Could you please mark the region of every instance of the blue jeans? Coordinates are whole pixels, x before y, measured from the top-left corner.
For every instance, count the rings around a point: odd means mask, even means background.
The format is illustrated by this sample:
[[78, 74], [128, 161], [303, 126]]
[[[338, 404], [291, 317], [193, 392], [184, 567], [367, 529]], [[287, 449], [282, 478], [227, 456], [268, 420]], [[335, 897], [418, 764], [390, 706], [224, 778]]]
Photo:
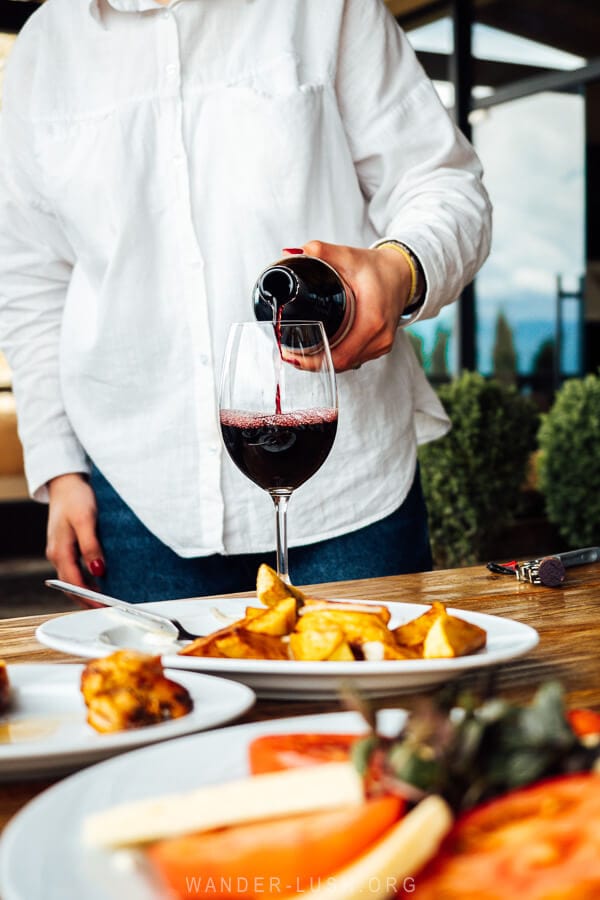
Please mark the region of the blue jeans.
[[[106, 575], [97, 580], [102, 591], [134, 603], [255, 590], [257, 567], [264, 561], [275, 567], [275, 553], [268, 553], [182, 558], [157, 538], [145, 527], [97, 469], [93, 466], [91, 480], [98, 504], [98, 536], [104, 552]], [[432, 565], [425, 505], [418, 472], [405, 502], [392, 514], [375, 523], [344, 535], [289, 550], [289, 569], [293, 583], [297, 585], [384, 576], [430, 570]]]

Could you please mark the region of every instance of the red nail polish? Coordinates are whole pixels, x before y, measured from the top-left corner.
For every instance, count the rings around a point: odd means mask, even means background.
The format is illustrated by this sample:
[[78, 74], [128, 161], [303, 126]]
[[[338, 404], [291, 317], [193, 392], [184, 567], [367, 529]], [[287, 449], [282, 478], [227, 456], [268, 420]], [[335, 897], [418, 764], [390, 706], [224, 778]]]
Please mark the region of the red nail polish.
[[89, 570], [93, 576], [102, 577], [105, 573], [105, 565], [103, 560], [98, 558], [93, 560], [89, 563]]
[[283, 248], [283, 252], [296, 255], [303, 254], [304, 250], [301, 248]]

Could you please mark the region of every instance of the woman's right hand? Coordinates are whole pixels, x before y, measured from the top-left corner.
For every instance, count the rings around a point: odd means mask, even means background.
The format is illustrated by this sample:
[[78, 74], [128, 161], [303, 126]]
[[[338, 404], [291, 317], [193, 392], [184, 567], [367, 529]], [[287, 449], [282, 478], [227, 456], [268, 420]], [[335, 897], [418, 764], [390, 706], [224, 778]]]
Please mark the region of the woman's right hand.
[[80, 558], [92, 576], [103, 576], [105, 568], [102, 549], [96, 535], [96, 521], [97, 511], [95, 495], [86, 478], [82, 474], [72, 473], [56, 477], [48, 482], [49, 502], [46, 555], [49, 561], [55, 566], [59, 578], [72, 584], [83, 587], [87, 585], [79, 562]]

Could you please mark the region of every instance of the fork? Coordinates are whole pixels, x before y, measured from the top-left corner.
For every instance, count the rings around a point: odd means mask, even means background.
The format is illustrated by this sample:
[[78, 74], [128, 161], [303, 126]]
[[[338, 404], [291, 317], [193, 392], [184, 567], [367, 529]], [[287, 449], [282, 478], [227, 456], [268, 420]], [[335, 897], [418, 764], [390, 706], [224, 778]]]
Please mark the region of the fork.
[[56, 579], [49, 579], [44, 582], [47, 587], [61, 591], [65, 593], [77, 596], [101, 605], [113, 608], [142, 624], [153, 631], [167, 636], [171, 639], [191, 641], [203, 636], [189, 631], [176, 619], [139, 609], [138, 606], [110, 596]]

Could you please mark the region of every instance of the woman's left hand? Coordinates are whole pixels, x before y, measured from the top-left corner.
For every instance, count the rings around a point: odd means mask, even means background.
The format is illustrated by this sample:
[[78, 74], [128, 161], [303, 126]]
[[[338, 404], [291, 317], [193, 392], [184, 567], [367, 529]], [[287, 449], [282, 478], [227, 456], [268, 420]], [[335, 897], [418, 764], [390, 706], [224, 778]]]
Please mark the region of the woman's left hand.
[[326, 243], [314, 240], [304, 245], [303, 250], [308, 255], [317, 257], [332, 265], [353, 290], [356, 300], [356, 309], [354, 323], [348, 335], [331, 353], [336, 371], [340, 372], [358, 367], [366, 362], [387, 354], [393, 345], [399, 321], [407, 302], [411, 286], [411, 271], [408, 263], [399, 252], [392, 248], [365, 249]]

